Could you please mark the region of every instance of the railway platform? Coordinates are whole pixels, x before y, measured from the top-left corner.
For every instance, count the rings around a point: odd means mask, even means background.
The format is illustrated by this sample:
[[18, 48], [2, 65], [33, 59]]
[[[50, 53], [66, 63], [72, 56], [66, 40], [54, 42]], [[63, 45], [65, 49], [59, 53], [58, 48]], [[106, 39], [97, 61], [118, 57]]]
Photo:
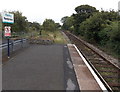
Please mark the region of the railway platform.
[[106, 89], [102, 83], [96, 76], [90, 68], [86, 63], [75, 45], [71, 44], [67, 44], [69, 45], [32, 45], [23, 52], [20, 52], [19, 54], [12, 58], [7, 62], [3, 65], [3, 77], [2, 86], [3, 92], [5, 91], [3, 90], [35, 90], [33, 91], [40, 90], [71, 90], [79, 92], [80, 91], [90, 91], [88, 90], [95, 91], [106, 91]]
[[37, 90], [79, 90], [79, 88], [71, 60], [68, 64], [67, 62], [68, 58], [70, 61], [70, 57], [67, 46], [65, 45], [31, 45], [31, 46], [13, 57], [2, 66], [2, 77], [3, 75], [2, 82], [2, 86], [3, 92], [6, 90], [32, 90], [36, 91]]
[[73, 64], [76, 75], [77, 80], [80, 88], [80, 90], [89, 90], [87, 91], [91, 90], [96, 91], [94, 90], [99, 91], [105, 91], [107, 90], [104, 85], [97, 76], [90, 66], [87, 62], [86, 60], [74, 44], [69, 44], [66, 46], [68, 46], [70, 53], [70, 54]]

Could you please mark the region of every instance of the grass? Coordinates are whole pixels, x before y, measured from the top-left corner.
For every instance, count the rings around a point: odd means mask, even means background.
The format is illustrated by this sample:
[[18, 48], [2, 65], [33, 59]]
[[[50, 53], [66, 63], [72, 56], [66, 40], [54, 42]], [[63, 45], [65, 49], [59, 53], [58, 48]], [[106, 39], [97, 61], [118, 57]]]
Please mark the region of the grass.
[[92, 42], [88, 39], [84, 38], [83, 36], [79, 36], [80, 38], [91, 44], [92, 44], [99, 49], [106, 53], [106, 54], [111, 56], [117, 59], [118, 59], [119, 63], [120, 61], [120, 55], [114, 52], [110, 47], [106, 46], [101, 46], [101, 45], [94, 42]]
[[107, 54], [114, 57], [115, 58], [119, 60], [120, 63], [120, 55], [116, 53], [110, 48], [106, 46], [99, 46], [99, 48], [103, 51], [107, 53], [105, 54]]
[[63, 36], [61, 32], [59, 31], [55, 31], [53, 32], [45, 31], [43, 29], [42, 33], [42, 37], [49, 38], [53, 39], [56, 44], [67, 44], [68, 43], [64, 37]]
[[24, 33], [19, 33], [15, 32], [17, 33], [12, 33], [12, 37], [10, 38], [27, 38], [34, 37], [38, 36], [38, 32], [36, 31], [30, 31], [32, 32]]
[[[53, 40], [55, 44], [67, 44], [68, 43], [66, 39], [64, 38], [63, 34], [59, 31], [49, 32], [51, 31], [46, 31], [42, 30], [41, 33], [43, 35], [39, 35], [39, 31], [31, 31], [28, 33], [23, 33], [25, 34], [21, 33], [15, 33], [11, 35], [16, 36], [18, 36], [14, 38], [32, 38], [30, 37], [34, 38], [38, 38], [50, 40]], [[12, 39], [14, 39], [13, 37]]]

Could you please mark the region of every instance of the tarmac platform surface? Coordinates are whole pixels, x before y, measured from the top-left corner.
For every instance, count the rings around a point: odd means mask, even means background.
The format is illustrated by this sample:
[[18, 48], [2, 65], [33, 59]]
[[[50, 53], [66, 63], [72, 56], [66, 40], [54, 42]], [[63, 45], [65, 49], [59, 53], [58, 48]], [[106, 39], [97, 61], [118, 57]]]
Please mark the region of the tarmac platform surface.
[[2, 86], [3, 90], [79, 90], [79, 89], [73, 66], [71, 60], [68, 49], [66, 45], [31, 45], [30, 47], [25, 50], [9, 60], [2, 68]]

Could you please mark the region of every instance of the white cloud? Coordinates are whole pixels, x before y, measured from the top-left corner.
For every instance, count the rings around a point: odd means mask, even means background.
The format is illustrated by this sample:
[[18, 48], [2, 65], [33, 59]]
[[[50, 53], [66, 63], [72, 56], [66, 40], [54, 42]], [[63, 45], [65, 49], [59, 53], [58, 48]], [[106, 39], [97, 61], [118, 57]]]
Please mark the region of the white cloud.
[[106, 10], [109, 10], [111, 8], [117, 10], [118, 8], [118, 1], [120, 0], [103, 0], [105, 1], [99, 0], [2, 0], [1, 3], [0, 7], [0, 11], [4, 10], [8, 10], [9, 12], [9, 10], [13, 11], [14, 10], [18, 10], [24, 13], [22, 14], [27, 17], [29, 21], [33, 21], [44, 22], [42, 21], [46, 18], [50, 18], [53, 19], [58, 22], [59, 22], [60, 19], [65, 16], [69, 16], [73, 13], [75, 12], [74, 9], [76, 7], [83, 4], [88, 4], [93, 6], [97, 8], [97, 9], [101, 9], [102, 8]]

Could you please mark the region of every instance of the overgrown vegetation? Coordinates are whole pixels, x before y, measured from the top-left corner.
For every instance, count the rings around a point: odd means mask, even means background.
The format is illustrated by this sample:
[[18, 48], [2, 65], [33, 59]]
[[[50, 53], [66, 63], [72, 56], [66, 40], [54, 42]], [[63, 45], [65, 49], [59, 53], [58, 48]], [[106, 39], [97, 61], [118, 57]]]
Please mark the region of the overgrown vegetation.
[[[9, 24], [3, 23], [3, 29], [1, 30], [4, 30], [4, 26], [11, 26], [12, 36], [11, 38], [30, 38], [31, 40], [31, 38], [35, 39], [33, 38], [38, 39], [36, 38], [40, 39], [49, 40], [53, 40], [55, 44], [56, 43], [59, 44], [63, 44], [67, 43], [65, 39], [63, 37], [60, 31], [58, 30], [62, 27], [61, 26], [59, 23], [55, 23], [55, 21], [51, 19], [45, 19], [42, 25], [40, 23], [36, 22], [30, 22], [26, 19], [28, 18], [24, 16], [23, 17], [22, 12], [17, 11], [13, 11], [9, 13], [15, 14], [14, 15], [14, 24]], [[4, 34], [3, 36], [4, 39]], [[2, 32], [4, 33], [4, 31]]]
[[3, 23], [3, 29], [1, 30], [4, 30], [4, 26], [11, 26], [12, 36], [13, 37], [19, 37], [32, 36], [36, 36], [36, 34], [42, 35], [41, 34], [41, 30], [48, 31], [52, 31], [50, 32], [55, 31], [57, 30], [57, 29], [61, 27], [62, 26], [58, 23], [56, 23], [51, 19], [47, 19], [43, 22], [42, 26], [40, 23], [36, 22], [29, 22], [27, 19], [27, 17], [22, 15], [22, 12], [18, 11], [11, 11], [10, 13], [14, 14], [14, 24], [11, 24]]
[[111, 53], [115, 56], [119, 58], [120, 58], [120, 33], [119, 26], [118, 26], [120, 23], [120, 15], [118, 15], [118, 12], [113, 10], [105, 11], [103, 10], [99, 11], [94, 7], [87, 5], [82, 5], [75, 8], [76, 14], [72, 14], [71, 16], [66, 16], [61, 19], [62, 23], [63, 21], [63, 26], [61, 27], [65, 30], [68, 30], [73, 33], [77, 35], [81, 36], [88, 41], [92, 43], [96, 44], [101, 47], [105, 50]]
[[59, 28], [62, 26], [58, 23], [55, 23], [54, 20], [50, 19], [46, 19], [43, 23], [42, 28], [42, 32], [41, 33], [43, 38], [48, 38], [53, 40], [55, 44], [56, 43], [59, 44], [63, 44], [67, 43], [65, 39], [63, 37], [60, 31], [59, 32]]
[[[25, 37], [25, 36], [30, 36], [30, 33], [31, 33], [31, 35], [33, 35], [32, 33], [33, 31], [39, 32], [40, 31], [40, 23], [37, 23], [37, 22], [30, 22], [27, 20], [27, 17], [22, 15], [22, 12], [19, 11], [11, 11], [10, 13], [14, 14], [14, 24], [7, 24], [7, 23], [3, 23], [3, 27], [2, 30], [4, 30], [4, 26], [11, 26], [11, 31], [12, 31], [12, 39], [13, 37]], [[4, 34], [4, 31], [3, 31], [3, 34]], [[3, 35], [3, 38], [4, 38], [4, 35]]]
[[55, 44], [67, 44], [67, 42], [63, 36], [60, 31], [58, 31], [58, 30], [53, 32], [49, 31], [42, 31], [42, 38], [47, 39], [45, 38], [52, 39], [53, 40]]
[[51, 31], [52, 32], [57, 30], [60, 26], [60, 24], [59, 23], [55, 23], [54, 20], [50, 19], [46, 19], [43, 23], [43, 30], [47, 31]]

